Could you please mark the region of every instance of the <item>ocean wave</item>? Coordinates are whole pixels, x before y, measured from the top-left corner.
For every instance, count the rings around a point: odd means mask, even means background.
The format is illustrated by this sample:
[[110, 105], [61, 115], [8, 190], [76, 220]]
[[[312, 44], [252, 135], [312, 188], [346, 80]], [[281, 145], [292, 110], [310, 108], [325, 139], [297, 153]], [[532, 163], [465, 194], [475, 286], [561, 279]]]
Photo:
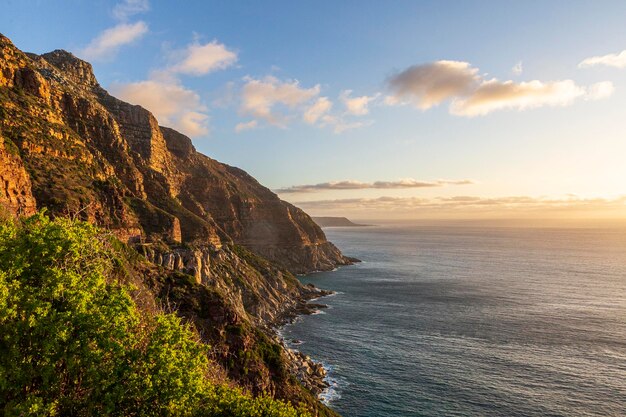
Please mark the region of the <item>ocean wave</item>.
[[326, 372], [326, 377], [323, 379], [328, 383], [328, 387], [321, 392], [318, 396], [319, 400], [326, 405], [330, 406], [332, 402], [341, 399], [340, 387], [345, 387], [348, 383], [345, 381], [341, 381], [333, 375], [333, 366], [322, 362], [322, 364]]
[[[338, 295], [342, 295], [346, 293], [339, 291], [333, 291], [332, 293], [324, 296], [322, 297], [333, 297]], [[321, 298], [320, 296], [319, 298]]]

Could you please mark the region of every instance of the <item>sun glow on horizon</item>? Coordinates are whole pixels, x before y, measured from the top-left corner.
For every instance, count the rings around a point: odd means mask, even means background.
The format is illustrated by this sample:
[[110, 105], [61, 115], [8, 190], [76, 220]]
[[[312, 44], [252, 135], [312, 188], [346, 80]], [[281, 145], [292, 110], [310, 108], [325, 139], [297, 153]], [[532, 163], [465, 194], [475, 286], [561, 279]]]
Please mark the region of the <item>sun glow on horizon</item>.
[[626, 195], [613, 198], [581, 198], [577, 196], [568, 196], [557, 198], [519, 196], [497, 197], [483, 197], [463, 195], [448, 197], [443, 196], [427, 197], [394, 197], [386, 196], [370, 198], [344, 198], [309, 200], [298, 201], [290, 196], [289, 201], [315, 216], [338, 216], [359, 219], [386, 219], [390, 220], [405, 219], [495, 219], [578, 220], [626, 220]]

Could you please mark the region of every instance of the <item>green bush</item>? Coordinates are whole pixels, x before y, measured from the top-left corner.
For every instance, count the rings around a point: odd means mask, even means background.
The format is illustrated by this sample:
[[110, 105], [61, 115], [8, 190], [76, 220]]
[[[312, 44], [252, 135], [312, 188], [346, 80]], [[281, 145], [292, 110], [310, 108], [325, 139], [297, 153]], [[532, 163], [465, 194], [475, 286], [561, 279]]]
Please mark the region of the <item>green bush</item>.
[[138, 310], [126, 285], [116, 282], [114, 267], [123, 252], [111, 245], [111, 239], [87, 223], [63, 219], [51, 220], [41, 213], [20, 222], [11, 221], [0, 224], [0, 410], [6, 416], [83, 416], [108, 415], [131, 416], [214, 416], [287, 417], [304, 415], [289, 405], [266, 397], [252, 398], [235, 389], [212, 384], [206, 379], [209, 363], [206, 354], [207, 347], [198, 341], [193, 331], [176, 316], [169, 314], [147, 314]]

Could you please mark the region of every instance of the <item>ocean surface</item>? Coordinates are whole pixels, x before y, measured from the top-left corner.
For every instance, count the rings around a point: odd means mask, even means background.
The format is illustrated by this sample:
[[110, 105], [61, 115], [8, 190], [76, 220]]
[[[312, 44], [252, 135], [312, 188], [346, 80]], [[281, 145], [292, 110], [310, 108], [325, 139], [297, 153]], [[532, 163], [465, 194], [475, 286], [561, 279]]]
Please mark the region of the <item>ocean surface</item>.
[[326, 364], [333, 387], [326, 394], [326, 401], [344, 416], [626, 416], [626, 229], [520, 228], [463, 225], [449, 226], [439, 225], [397, 225], [360, 228], [327, 228], [324, 232], [344, 253], [361, 259], [365, 262], [330, 272], [311, 274], [300, 279], [338, 293], [318, 300], [330, 306], [319, 314], [302, 317], [281, 331], [288, 342], [297, 339], [303, 343], [291, 345]]

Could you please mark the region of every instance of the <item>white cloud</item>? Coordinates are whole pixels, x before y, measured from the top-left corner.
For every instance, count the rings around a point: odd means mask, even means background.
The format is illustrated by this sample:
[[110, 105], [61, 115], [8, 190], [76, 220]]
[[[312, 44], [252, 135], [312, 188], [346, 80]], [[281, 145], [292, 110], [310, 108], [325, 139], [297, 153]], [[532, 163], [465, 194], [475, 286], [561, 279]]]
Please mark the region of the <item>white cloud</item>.
[[244, 78], [245, 84], [242, 90], [241, 105], [240, 109], [241, 113], [265, 120], [270, 124], [282, 127], [286, 126], [289, 115], [279, 111], [275, 108], [280, 105], [292, 110], [302, 106], [319, 95], [320, 89], [319, 84], [309, 89], [300, 87], [299, 82], [290, 80], [286, 81], [282, 81], [272, 76], [268, 76], [262, 79], [256, 79], [249, 77]]
[[115, 56], [115, 55], [122, 46], [132, 43], [145, 35], [148, 31], [148, 27], [146, 23], [142, 21], [134, 23], [121, 23], [111, 28], [105, 30], [78, 53], [82, 57], [88, 60], [100, 60], [109, 59]]
[[585, 59], [579, 63], [579, 68], [598, 66], [600, 65], [618, 68], [626, 68], [626, 50], [624, 50], [619, 53], [607, 54], [608, 55], [590, 57]]
[[373, 120], [365, 121], [347, 121], [342, 117], [330, 114], [325, 114], [320, 118], [318, 126], [322, 128], [327, 127], [332, 128], [334, 134], [339, 134], [348, 130], [364, 127], [373, 124]]
[[519, 61], [512, 69], [512, 73], [515, 75], [521, 75], [523, 72], [523, 65], [522, 61]]
[[370, 183], [352, 180], [345, 180], [306, 185], [298, 185], [274, 190], [278, 193], [307, 193], [320, 191], [337, 190], [381, 189], [400, 189], [423, 188], [441, 187], [447, 185], [464, 185], [475, 184], [470, 180], [450, 180], [422, 181], [411, 178], [406, 178], [394, 181], [376, 181]]
[[183, 111], [179, 113], [178, 118], [174, 120], [173, 127], [177, 130], [191, 137], [204, 136], [209, 133], [209, 116], [206, 114], [194, 111]]
[[341, 92], [340, 97], [346, 108], [347, 113], [353, 115], [358, 116], [367, 115], [369, 111], [368, 105], [377, 98], [379, 94], [372, 96], [367, 96], [367, 95], [356, 97], [351, 97], [352, 90], [345, 90]]
[[330, 111], [333, 105], [331, 101], [326, 97], [321, 97], [303, 113], [303, 117], [304, 121], [309, 124], [315, 124], [322, 116]]
[[604, 99], [609, 97], [613, 94], [614, 90], [614, 86], [612, 82], [607, 81], [603, 82], [599, 82], [592, 85], [588, 89], [588, 93], [587, 95], [590, 100], [599, 100]]
[[173, 58], [180, 61], [168, 68], [169, 72], [194, 75], [198, 76], [207, 74], [214, 71], [227, 68], [233, 65], [237, 60], [237, 54], [229, 49], [224, 45], [215, 40], [205, 44], [195, 43], [188, 45], [183, 51], [176, 51], [171, 54]]
[[453, 115], [471, 116], [485, 115], [495, 110], [510, 109], [522, 110], [544, 106], [564, 106], [570, 104], [576, 99], [585, 95], [585, 89], [576, 85], [573, 81], [568, 80], [544, 83], [536, 80], [528, 82], [516, 83], [512, 81], [501, 82], [495, 79], [484, 82], [466, 98], [457, 99], [452, 102], [450, 110]]
[[437, 62], [411, 67], [390, 78], [387, 83], [392, 94], [385, 99], [385, 103], [390, 105], [411, 104], [420, 109], [425, 110], [446, 101], [450, 102], [449, 113], [469, 117], [485, 115], [494, 111], [508, 109], [523, 110], [545, 106], [563, 106], [571, 104], [579, 98], [592, 99], [607, 98], [612, 92], [612, 84], [607, 82], [599, 83], [589, 87], [579, 86], [572, 80], [565, 80], [545, 82], [535, 80], [526, 82], [502, 81], [495, 79], [486, 79], [478, 73], [478, 69], [465, 62], [453, 61], [437, 61]]
[[[302, 87], [297, 80], [281, 80], [273, 76], [267, 76], [260, 79], [249, 77], [244, 77], [244, 84], [241, 89], [240, 114], [246, 116], [251, 116], [258, 120], [263, 120], [272, 125], [284, 128], [291, 121], [300, 117], [307, 124], [320, 128], [330, 128], [337, 134], [348, 130], [370, 125], [372, 121], [357, 121], [349, 120], [348, 116], [363, 115], [368, 113], [367, 105], [379, 96], [350, 97], [351, 90], [343, 91], [340, 96], [341, 100], [349, 103], [349, 111], [333, 115], [334, 103], [327, 97], [320, 97], [321, 88], [319, 84], [309, 88]], [[245, 128], [242, 123], [240, 129]]]
[[342, 119], [337, 119], [336, 123], [328, 123], [333, 126], [333, 131], [336, 135], [345, 131], [364, 127], [372, 125], [374, 121], [359, 122], [361, 121], [347, 122]]
[[209, 130], [208, 124], [209, 116], [204, 113], [206, 109], [197, 93], [182, 86], [177, 80], [148, 80], [126, 84], [114, 83], [110, 88], [112, 94], [125, 101], [140, 105], [153, 113], [161, 125], [165, 125], [176, 129], [189, 136], [202, 136], [208, 134]]
[[246, 130], [250, 130], [255, 128], [259, 125], [257, 120], [250, 120], [252, 121], [238, 123], [235, 127], [235, 131], [238, 133]]
[[112, 12], [113, 16], [117, 19], [123, 21], [136, 14], [143, 13], [149, 11], [150, 7], [148, 0], [125, 0], [115, 5]]

